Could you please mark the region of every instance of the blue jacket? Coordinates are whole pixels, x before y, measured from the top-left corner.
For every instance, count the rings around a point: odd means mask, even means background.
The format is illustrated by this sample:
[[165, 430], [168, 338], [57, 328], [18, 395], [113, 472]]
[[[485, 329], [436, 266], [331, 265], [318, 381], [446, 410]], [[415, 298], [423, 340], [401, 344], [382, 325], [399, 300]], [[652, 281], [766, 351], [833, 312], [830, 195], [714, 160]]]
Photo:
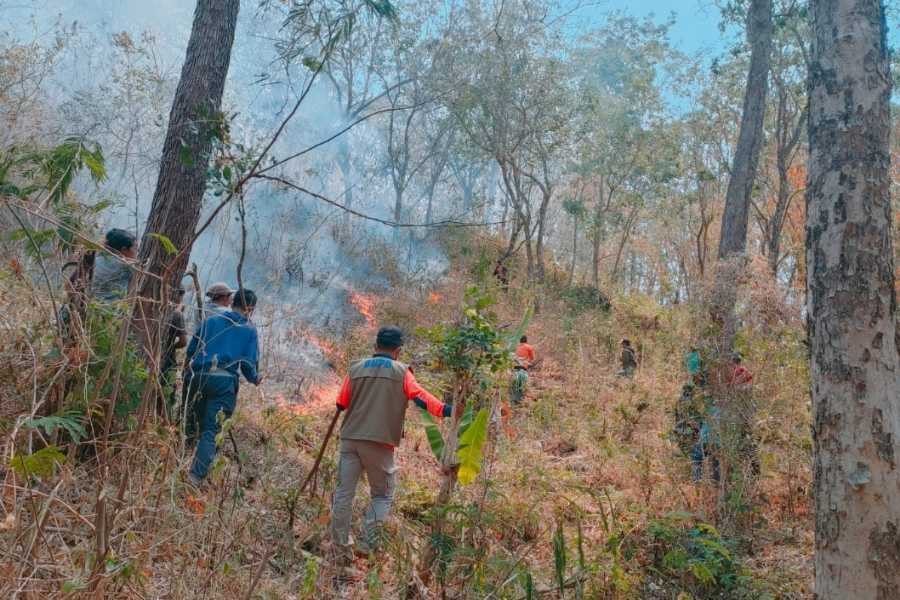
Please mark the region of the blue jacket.
[[230, 311], [223, 314], [211, 316], [201, 323], [191, 340], [187, 350], [193, 371], [198, 372], [209, 370], [215, 365], [219, 368], [227, 370], [237, 376], [240, 371], [248, 382], [256, 384], [258, 380], [257, 366], [259, 353], [258, 336], [255, 326], [245, 317], [239, 313]]

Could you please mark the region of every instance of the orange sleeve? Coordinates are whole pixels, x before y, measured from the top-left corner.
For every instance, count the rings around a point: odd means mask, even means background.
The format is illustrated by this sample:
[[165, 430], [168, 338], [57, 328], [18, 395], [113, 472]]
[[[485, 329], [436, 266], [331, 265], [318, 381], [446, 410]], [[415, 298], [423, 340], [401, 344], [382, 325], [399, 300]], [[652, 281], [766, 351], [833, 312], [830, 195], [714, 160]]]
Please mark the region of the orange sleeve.
[[444, 416], [444, 403], [439, 400], [426, 390], [419, 385], [411, 370], [407, 370], [404, 380], [404, 392], [409, 402], [417, 398], [424, 402], [429, 413], [436, 417], [440, 417]]
[[345, 410], [349, 408], [351, 397], [351, 387], [350, 378], [346, 377], [341, 387], [336, 403], [338, 407]]
[[534, 348], [533, 347], [529, 345], [527, 348], [528, 359], [530, 362], [534, 362], [536, 357], [536, 353]]

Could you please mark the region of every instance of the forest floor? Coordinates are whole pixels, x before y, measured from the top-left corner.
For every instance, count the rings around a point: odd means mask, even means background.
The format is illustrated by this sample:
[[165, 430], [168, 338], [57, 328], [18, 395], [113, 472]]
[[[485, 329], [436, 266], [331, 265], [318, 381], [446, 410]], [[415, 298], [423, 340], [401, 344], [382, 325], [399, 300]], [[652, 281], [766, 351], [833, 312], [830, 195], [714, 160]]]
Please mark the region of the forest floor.
[[[635, 299], [614, 299], [612, 312], [575, 311], [561, 299], [548, 297], [527, 330], [542, 362], [530, 377], [526, 399], [491, 433], [480, 478], [457, 492], [452, 509], [452, 543], [435, 586], [445, 598], [530, 598], [562, 592], [571, 598], [804, 598], [810, 595], [812, 542], [809, 502], [808, 408], [795, 357], [803, 353], [796, 336], [778, 335], [766, 345], [748, 333], [747, 365], [756, 372], [761, 473], [754, 495], [741, 503], [743, 530], [721, 515], [717, 485], [691, 482], [690, 462], [669, 438], [674, 404], [687, 377], [682, 362], [693, 318], [685, 308], [663, 309]], [[356, 562], [350, 575], [339, 576], [328, 555], [329, 498], [334, 486], [336, 447], [333, 439], [311, 495], [297, 496], [298, 484], [308, 472], [331, 417], [336, 386], [349, 361], [371, 351], [371, 325], [364, 322], [343, 337], [323, 341], [336, 371], [311, 374], [292, 369], [289, 349], [271, 348], [262, 368], [277, 374], [259, 389], [244, 384], [231, 431], [234, 443], [222, 437], [223, 457], [207, 489], [199, 493], [183, 481], [189, 461], [173, 426], [152, 426], [124, 461], [102, 473], [93, 461], [67, 461], [57, 479], [27, 485], [6, 473], [0, 539], [9, 549], [0, 568], [0, 595], [29, 597], [218, 598], [403, 598], [429, 542], [427, 527], [441, 476], [418, 414], [411, 409], [403, 442], [398, 450], [399, 482], [385, 552]], [[374, 296], [374, 320], [415, 328], [458, 319], [464, 290], [471, 280], [467, 264], [456, 264], [443, 285], [398, 296]], [[641, 365], [632, 379], [617, 377], [616, 348], [621, 336], [636, 340]], [[521, 320], [526, 297], [515, 287], [507, 294], [497, 291], [497, 321], [515, 325]], [[437, 391], [442, 380], [418, 362], [428, 351], [419, 335], [405, 353], [422, 384]], [[106, 563], [95, 564], [99, 524], [108, 529]], [[364, 483], [355, 500], [355, 529], [368, 500]]]

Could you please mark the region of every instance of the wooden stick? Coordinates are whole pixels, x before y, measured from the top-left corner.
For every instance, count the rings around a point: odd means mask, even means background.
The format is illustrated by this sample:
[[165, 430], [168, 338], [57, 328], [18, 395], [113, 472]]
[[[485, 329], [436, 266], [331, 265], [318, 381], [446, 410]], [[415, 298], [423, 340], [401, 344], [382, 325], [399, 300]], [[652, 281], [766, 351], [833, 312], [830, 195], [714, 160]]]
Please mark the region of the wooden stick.
[[313, 478], [317, 472], [331, 436], [338, 420], [341, 411], [336, 410], [324, 438], [313, 467], [300, 487], [298, 492], [298, 496], [303, 493], [309, 483]]

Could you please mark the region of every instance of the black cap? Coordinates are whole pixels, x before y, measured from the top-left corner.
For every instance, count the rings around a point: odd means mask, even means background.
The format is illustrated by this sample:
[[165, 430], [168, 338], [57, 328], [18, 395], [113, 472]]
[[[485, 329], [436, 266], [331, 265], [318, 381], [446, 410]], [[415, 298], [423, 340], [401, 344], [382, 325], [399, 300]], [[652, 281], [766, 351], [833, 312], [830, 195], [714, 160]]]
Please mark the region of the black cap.
[[404, 336], [403, 332], [399, 327], [393, 326], [387, 326], [379, 329], [376, 339], [376, 345], [380, 348], [388, 350], [392, 350], [402, 347], [404, 344]]
[[236, 291], [232, 300], [232, 308], [247, 309], [255, 307], [257, 303], [257, 297], [253, 290], [244, 288], [243, 288]]
[[107, 246], [113, 250], [118, 251], [126, 250], [134, 246], [137, 237], [129, 231], [117, 228], [113, 228], [106, 233], [105, 240]]

